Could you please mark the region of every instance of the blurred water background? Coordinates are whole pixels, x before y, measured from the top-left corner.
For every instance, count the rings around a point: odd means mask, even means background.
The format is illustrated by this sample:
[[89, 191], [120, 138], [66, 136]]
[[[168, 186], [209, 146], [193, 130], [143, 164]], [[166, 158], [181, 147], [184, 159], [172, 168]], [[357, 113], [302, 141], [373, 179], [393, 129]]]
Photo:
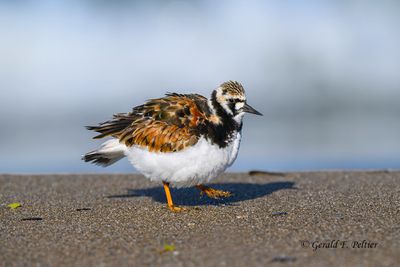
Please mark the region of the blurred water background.
[[75, 172], [129, 172], [134, 171], [126, 159], [107, 169], [85, 163], [80, 160], [82, 154], [97, 147], [101, 141], [90, 140], [93, 134], [82, 127], [109, 119], [113, 113], [127, 111], [149, 98], [158, 97], [168, 91], [184, 93], [196, 92], [207, 96], [223, 81], [233, 79], [242, 82], [246, 89], [249, 103], [263, 113], [264, 117], [246, 115], [242, 145], [238, 158], [231, 170], [246, 171], [251, 169], [276, 170], [362, 169], [400, 168], [400, 1], [207, 1], [130, 1], [126, 0], [112, 1], [92, 0], [0, 1], [0, 172], [20, 173]]

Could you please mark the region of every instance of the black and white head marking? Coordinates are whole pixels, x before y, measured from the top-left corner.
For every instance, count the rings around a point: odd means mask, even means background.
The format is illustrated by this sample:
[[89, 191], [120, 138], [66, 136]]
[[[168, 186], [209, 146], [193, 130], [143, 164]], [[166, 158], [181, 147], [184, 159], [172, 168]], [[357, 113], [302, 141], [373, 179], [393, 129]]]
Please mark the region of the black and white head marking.
[[234, 119], [237, 123], [241, 123], [244, 113], [244, 108], [246, 104], [246, 100], [245, 91], [242, 85], [235, 81], [229, 81], [220, 85], [216, 90], [216, 100], [221, 106], [226, 114]]

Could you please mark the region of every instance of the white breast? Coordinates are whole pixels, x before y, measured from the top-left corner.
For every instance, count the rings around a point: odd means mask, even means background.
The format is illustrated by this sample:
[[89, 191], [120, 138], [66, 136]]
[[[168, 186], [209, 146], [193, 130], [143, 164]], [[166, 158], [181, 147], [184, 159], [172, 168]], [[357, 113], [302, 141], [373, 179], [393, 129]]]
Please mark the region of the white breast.
[[237, 156], [240, 144], [241, 137], [241, 133], [236, 133], [236, 137], [226, 148], [220, 148], [216, 145], [211, 144], [203, 137], [199, 140], [197, 144], [182, 151], [170, 153], [160, 153], [150, 152], [146, 149], [135, 146], [126, 150], [126, 155], [133, 166], [140, 172], [148, 178], [155, 181], [166, 181], [175, 186], [189, 186], [207, 182], [219, 175], [234, 162]]

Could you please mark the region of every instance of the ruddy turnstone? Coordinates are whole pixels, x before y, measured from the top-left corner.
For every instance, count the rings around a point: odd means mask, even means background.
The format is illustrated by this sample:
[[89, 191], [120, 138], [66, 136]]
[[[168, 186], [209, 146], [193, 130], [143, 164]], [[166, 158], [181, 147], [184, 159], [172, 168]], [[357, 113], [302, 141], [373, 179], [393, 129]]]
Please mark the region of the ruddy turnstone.
[[134, 167], [146, 177], [154, 181], [159, 181], [163, 182], [169, 209], [176, 212], [181, 211], [180, 207], [174, 206], [168, 185], [177, 186], [190, 186], [194, 185], [209, 197], [214, 198], [230, 197], [231, 193], [226, 191], [212, 189], [204, 184], [225, 171], [236, 160], [241, 140], [242, 121], [244, 112], [263, 115], [246, 103], [246, 98], [243, 86], [235, 81], [229, 81], [220, 85], [217, 89], [213, 91], [210, 100], [198, 94], [186, 94], [168, 93], [165, 97], [149, 100], [142, 105], [135, 107], [131, 112], [115, 114], [111, 120], [101, 123], [97, 126], [88, 126], [87, 129], [100, 133], [94, 139], [111, 137], [111, 139], [103, 143], [100, 148], [84, 155], [82, 160], [103, 166], [108, 166], [126, 156]]

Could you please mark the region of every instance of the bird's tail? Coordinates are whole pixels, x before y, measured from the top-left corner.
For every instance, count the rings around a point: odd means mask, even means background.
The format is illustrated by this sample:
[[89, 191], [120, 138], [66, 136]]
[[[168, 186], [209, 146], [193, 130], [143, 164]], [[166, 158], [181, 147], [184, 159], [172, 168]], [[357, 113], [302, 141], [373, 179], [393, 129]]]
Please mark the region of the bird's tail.
[[125, 152], [127, 148], [125, 145], [120, 143], [118, 139], [112, 139], [103, 143], [99, 149], [89, 152], [82, 157], [82, 158], [85, 162], [89, 162], [105, 167], [111, 165], [121, 159], [125, 156]]

